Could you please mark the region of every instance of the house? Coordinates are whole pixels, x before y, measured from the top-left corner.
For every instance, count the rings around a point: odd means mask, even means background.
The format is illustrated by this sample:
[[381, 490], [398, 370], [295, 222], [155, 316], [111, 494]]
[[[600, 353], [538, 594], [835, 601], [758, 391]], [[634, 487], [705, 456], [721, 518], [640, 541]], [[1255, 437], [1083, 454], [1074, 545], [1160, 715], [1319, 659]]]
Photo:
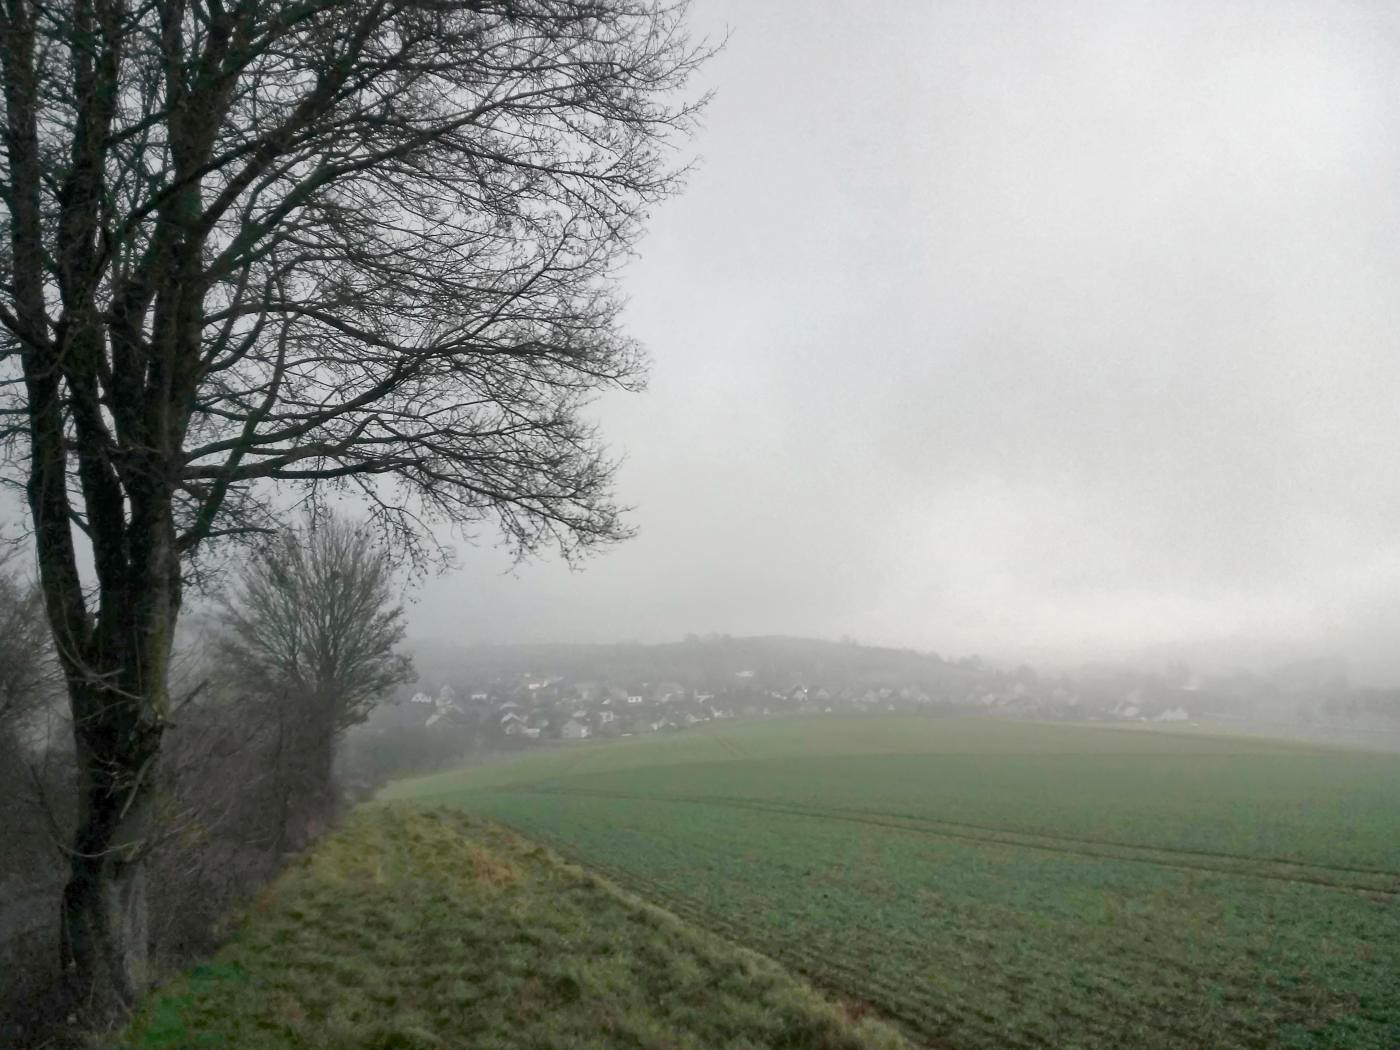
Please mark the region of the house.
[[591, 735], [590, 729], [585, 725], [573, 719], [569, 719], [563, 726], [561, 730], [561, 736], [565, 739], [577, 740], [578, 739], [585, 739]]
[[436, 698], [427, 698], [425, 694], [420, 693], [411, 698], [411, 702], [432, 707], [432, 712], [426, 720], [425, 726], [431, 726], [444, 722], [461, 721], [466, 714], [456, 700], [456, 694], [450, 685], [444, 685]]
[[616, 714], [610, 710], [602, 710], [598, 712], [597, 719], [602, 724], [607, 724], [616, 720]]
[[415, 704], [430, 705], [434, 703], [434, 699], [425, 692], [419, 691], [414, 694], [410, 699], [410, 703]]

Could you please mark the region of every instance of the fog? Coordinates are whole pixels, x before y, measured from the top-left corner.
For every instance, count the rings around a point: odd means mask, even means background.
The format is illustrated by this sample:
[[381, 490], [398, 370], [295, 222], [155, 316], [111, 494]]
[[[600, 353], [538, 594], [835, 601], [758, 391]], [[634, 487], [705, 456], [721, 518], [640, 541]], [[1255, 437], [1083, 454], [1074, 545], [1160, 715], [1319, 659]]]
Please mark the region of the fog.
[[639, 255], [623, 274], [630, 328], [654, 355], [649, 391], [604, 398], [595, 415], [623, 463], [617, 488], [640, 535], [573, 572], [554, 559], [518, 566], [489, 540], [459, 547], [460, 569], [423, 587], [411, 616], [418, 637], [466, 641], [668, 640], [688, 632], [791, 633], [1048, 662], [1164, 653], [1342, 654], [1357, 679], [1400, 681], [1392, 640], [1400, 623], [1400, 295], [1400, 55], [1400, 14], [1390, 4], [1162, 3], [807, 5], [800, 16], [779, 0], [696, 0], [695, 28], [731, 39], [704, 76], [717, 93], [695, 146], [702, 159], [684, 195], [657, 208]]

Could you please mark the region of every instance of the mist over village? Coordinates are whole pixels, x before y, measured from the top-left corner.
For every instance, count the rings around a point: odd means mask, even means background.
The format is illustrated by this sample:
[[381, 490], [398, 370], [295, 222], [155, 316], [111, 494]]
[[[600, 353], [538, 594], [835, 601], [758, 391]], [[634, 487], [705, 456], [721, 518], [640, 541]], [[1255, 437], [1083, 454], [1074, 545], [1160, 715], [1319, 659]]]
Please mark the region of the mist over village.
[[346, 746], [348, 792], [371, 791], [385, 775], [464, 754], [528, 750], [532, 745], [674, 733], [716, 722], [802, 716], [905, 713], [934, 717], [973, 717], [1195, 728], [1204, 725], [1388, 749], [1400, 748], [1400, 691], [1351, 685], [1339, 661], [1315, 660], [1258, 672], [1239, 670], [1202, 673], [1179, 661], [1152, 672], [1109, 664], [1044, 675], [1029, 665], [999, 667], [977, 656], [945, 659], [936, 654], [816, 640], [691, 635], [679, 643], [651, 645], [496, 645], [420, 647], [415, 659], [421, 678], [349, 735]]
[[669, 645], [451, 647], [418, 654], [417, 665], [438, 670], [439, 679], [421, 678], [413, 694], [378, 715], [366, 733], [410, 727], [467, 735], [484, 746], [543, 740], [572, 740], [674, 731], [715, 720], [825, 714], [896, 712], [1083, 721], [1226, 724], [1377, 743], [1400, 732], [1400, 691], [1351, 687], [1337, 661], [1314, 661], [1255, 674], [1243, 671], [1203, 674], [1180, 662], [1153, 673], [1109, 665], [1044, 676], [1028, 665], [998, 668], [975, 656], [946, 660], [936, 654], [803, 639], [694, 637]]
[[1398, 1050], [1400, 1012], [1400, 8], [1373, 0], [929, 1], [755, 0], [4, 0], [0, 34], [0, 1050]]

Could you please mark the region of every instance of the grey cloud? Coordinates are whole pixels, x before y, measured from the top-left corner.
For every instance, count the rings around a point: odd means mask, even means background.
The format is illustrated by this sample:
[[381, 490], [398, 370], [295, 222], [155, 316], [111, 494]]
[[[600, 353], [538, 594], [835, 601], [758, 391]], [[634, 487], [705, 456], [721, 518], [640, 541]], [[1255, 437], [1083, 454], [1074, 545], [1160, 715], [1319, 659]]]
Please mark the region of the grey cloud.
[[502, 577], [507, 561], [491, 550], [463, 551], [464, 571], [428, 585], [414, 615], [420, 632], [470, 639], [666, 639], [694, 630], [839, 634], [942, 650], [1072, 657], [1129, 653], [1160, 644], [1238, 638], [1344, 652], [1363, 675], [1392, 676], [1390, 630], [1400, 625], [1400, 344], [1400, 62], [1400, 20], [1387, 4], [821, 4], [806, 18], [784, 2], [699, 0], [700, 28], [733, 28], [732, 43], [707, 74], [719, 92], [698, 145], [705, 158], [686, 195], [659, 208], [639, 259], [625, 273], [630, 325], [655, 354], [650, 392], [604, 399], [597, 414], [628, 459], [619, 481], [643, 534], [576, 573], [545, 563]]

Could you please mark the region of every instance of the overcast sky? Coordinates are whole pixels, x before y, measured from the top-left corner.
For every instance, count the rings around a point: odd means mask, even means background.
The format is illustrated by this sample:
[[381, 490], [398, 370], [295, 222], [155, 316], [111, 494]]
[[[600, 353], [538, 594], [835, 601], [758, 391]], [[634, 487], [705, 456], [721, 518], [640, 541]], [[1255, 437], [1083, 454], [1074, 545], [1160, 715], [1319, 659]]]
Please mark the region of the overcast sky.
[[630, 328], [654, 355], [648, 392], [607, 397], [596, 410], [612, 446], [628, 457], [617, 482], [641, 535], [572, 573], [556, 561], [519, 567], [491, 546], [460, 550], [462, 570], [424, 586], [412, 615], [416, 634], [447, 640], [670, 640], [692, 632], [804, 634], [1007, 658], [1133, 656], [1156, 646], [1221, 640], [1343, 652], [1363, 676], [1400, 668], [1400, 246], [1400, 9], [1391, 4], [1115, 2], [805, 4], [799, 17], [788, 0], [695, 0], [695, 29], [733, 36], [704, 77], [718, 92], [695, 147], [703, 161], [684, 195], [657, 209], [639, 257], [623, 274]]

